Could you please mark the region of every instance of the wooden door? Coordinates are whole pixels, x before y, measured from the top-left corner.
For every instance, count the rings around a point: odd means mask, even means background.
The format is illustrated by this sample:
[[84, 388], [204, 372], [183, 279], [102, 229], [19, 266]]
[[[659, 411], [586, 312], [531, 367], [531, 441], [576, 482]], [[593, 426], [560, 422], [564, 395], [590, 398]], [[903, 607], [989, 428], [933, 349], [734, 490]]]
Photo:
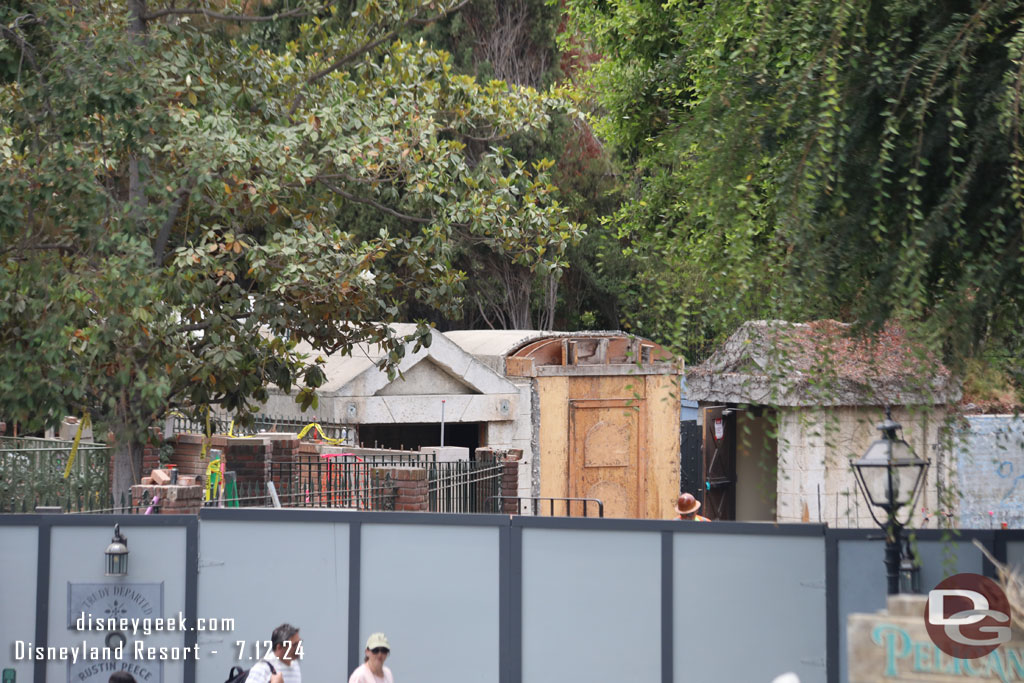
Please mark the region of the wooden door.
[[604, 502], [604, 517], [637, 518], [644, 506], [642, 485], [644, 479], [643, 464], [640, 454], [643, 431], [642, 416], [642, 401], [625, 399], [570, 400], [570, 440], [568, 473], [570, 497], [595, 498]]

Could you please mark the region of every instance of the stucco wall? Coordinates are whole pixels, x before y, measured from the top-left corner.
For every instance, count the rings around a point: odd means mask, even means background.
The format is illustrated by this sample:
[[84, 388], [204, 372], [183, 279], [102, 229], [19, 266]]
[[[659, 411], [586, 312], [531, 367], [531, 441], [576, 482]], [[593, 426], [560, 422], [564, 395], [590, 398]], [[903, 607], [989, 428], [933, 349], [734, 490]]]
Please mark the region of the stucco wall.
[[740, 521], [771, 521], [775, 519], [776, 474], [777, 466], [777, 443], [772, 434], [773, 421], [767, 415], [755, 416], [746, 411], [739, 411], [737, 415], [736, 432], [736, 519]]
[[518, 496], [527, 497], [534, 495], [531, 490], [534, 483], [532, 474], [535, 455], [533, 433], [534, 416], [532, 382], [531, 378], [509, 378], [518, 390], [518, 398], [514, 420], [488, 422], [486, 436], [487, 445], [497, 448], [510, 448], [521, 449], [523, 453], [519, 468]]
[[960, 528], [999, 528], [1004, 521], [1009, 528], [1024, 528], [1024, 419], [1010, 415], [979, 415], [966, 417], [967, 427], [959, 432], [955, 447], [957, 467], [956, 480], [958, 487], [957, 517]]
[[[837, 407], [825, 410], [806, 408], [784, 408], [779, 411], [777, 513], [778, 522], [822, 521], [833, 527], [875, 527], [866, 502], [858, 488], [850, 464], [851, 459], [859, 458], [881, 433], [874, 427], [885, 418], [882, 410], [876, 407]], [[920, 526], [923, 519], [922, 508], [932, 512], [938, 508], [939, 491], [936, 482], [943, 479], [947, 492], [950, 484], [948, 446], [940, 449], [940, 435], [946, 412], [937, 408], [929, 411], [893, 409], [893, 418], [903, 425], [903, 436], [917, 455], [931, 462], [923, 490], [916, 503], [911, 526]]]

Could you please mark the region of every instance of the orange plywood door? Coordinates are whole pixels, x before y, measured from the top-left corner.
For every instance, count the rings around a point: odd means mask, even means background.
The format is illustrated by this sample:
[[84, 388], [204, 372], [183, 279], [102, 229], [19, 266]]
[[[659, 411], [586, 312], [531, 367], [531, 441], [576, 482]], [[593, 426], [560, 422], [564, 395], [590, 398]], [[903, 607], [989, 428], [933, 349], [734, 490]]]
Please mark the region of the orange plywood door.
[[643, 464], [640, 457], [642, 434], [642, 401], [623, 399], [570, 400], [570, 434], [568, 472], [570, 497], [595, 498], [604, 502], [604, 517], [638, 517], [643, 504], [641, 489], [643, 478]]

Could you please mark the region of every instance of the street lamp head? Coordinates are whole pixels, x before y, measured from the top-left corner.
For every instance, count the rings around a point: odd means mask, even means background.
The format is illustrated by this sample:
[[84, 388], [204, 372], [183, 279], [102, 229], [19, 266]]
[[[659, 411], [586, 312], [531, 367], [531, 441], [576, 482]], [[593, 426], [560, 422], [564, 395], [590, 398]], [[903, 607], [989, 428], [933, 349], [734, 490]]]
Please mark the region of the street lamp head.
[[[887, 408], [886, 420], [877, 426], [883, 437], [873, 442], [861, 458], [851, 464], [863, 493], [872, 507], [885, 511], [887, 518], [895, 515], [900, 508], [911, 506], [919, 491], [929, 462], [915, 455], [911, 448], [900, 436], [901, 425], [893, 420]], [[872, 509], [872, 515], [880, 525], [886, 524], [877, 518]]]
[[[918, 567], [908, 552], [905, 557], [911, 561], [901, 566], [901, 550], [900, 545], [902, 528], [912, 514], [914, 501], [924, 479], [924, 475], [929, 463], [915, 455], [910, 447], [898, 434], [902, 427], [893, 420], [887, 407], [885, 421], [876, 427], [882, 432], [882, 437], [871, 444], [863, 456], [851, 464], [862, 492], [870, 503], [869, 510], [874, 521], [885, 531], [886, 539], [885, 559], [888, 591], [890, 595], [900, 593], [900, 580], [902, 576], [907, 587], [914, 589], [915, 576], [919, 584]], [[909, 510], [905, 520], [897, 519], [897, 513], [903, 506]], [[885, 512], [881, 520], [875, 512], [876, 507]]]

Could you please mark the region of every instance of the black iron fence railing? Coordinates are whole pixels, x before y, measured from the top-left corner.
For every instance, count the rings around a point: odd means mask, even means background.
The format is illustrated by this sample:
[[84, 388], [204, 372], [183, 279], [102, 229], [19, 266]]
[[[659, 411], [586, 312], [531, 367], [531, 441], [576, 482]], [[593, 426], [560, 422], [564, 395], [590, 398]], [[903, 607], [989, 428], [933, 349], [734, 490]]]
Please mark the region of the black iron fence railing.
[[[300, 456], [292, 460], [271, 462], [269, 472], [274, 494], [264, 482], [233, 482], [229, 472], [223, 504], [230, 507], [266, 507], [278, 504], [282, 507], [338, 508], [365, 510], [395, 510], [397, 482], [391, 476], [394, 467], [426, 470], [426, 492], [428, 510], [434, 512], [496, 512], [492, 500], [499, 496], [503, 468], [500, 463], [471, 461], [437, 462], [432, 454], [408, 453], [367, 455], [337, 454], [321, 456]], [[221, 506], [220, 499], [207, 502], [207, 506]]]
[[494, 505], [487, 502], [489, 498], [500, 497], [500, 488], [503, 464], [494, 462], [457, 461], [431, 463], [427, 464], [428, 473], [428, 494], [429, 510], [433, 512], [460, 513], [476, 513], [495, 512]]
[[38, 507], [57, 507], [66, 512], [90, 511], [113, 507], [110, 492], [110, 449], [103, 444], [81, 443], [69, 469], [68, 464], [74, 442], [61, 440], [17, 437], [0, 437], [0, 512], [32, 512]]
[[489, 505], [497, 511], [504, 507], [500, 504], [505, 501], [516, 501], [515, 514], [523, 514], [528, 511], [535, 516], [539, 515], [556, 516], [580, 516], [585, 517], [592, 516], [595, 511], [598, 517], [603, 517], [603, 502], [595, 498], [547, 497], [529, 497], [496, 495], [488, 499], [494, 501]]

